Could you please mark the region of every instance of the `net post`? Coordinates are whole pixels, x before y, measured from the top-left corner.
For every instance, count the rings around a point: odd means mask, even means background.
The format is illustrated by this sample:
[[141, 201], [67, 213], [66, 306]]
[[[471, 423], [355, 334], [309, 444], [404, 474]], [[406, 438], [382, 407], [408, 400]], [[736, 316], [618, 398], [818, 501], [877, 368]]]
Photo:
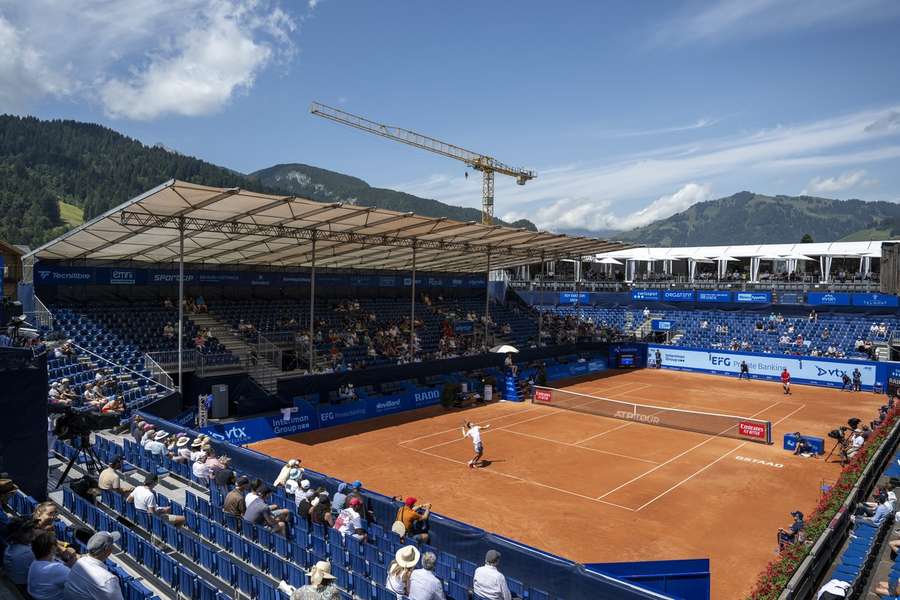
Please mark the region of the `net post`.
[[773, 433], [773, 429], [771, 421], [766, 421], [767, 429], [767, 438], [766, 442], [769, 446], [773, 443], [772, 438]]

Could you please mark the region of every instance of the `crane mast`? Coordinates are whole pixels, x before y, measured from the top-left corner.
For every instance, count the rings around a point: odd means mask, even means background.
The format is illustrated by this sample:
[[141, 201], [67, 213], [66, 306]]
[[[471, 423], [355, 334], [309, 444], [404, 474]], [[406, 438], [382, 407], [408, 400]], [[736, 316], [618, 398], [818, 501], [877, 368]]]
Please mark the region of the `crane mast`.
[[310, 112], [315, 115], [383, 137], [463, 162], [469, 167], [482, 173], [482, 223], [491, 225], [493, 221], [494, 197], [494, 177], [495, 173], [514, 177], [520, 186], [537, 176], [534, 171], [509, 166], [487, 155], [477, 153], [449, 143], [403, 128], [379, 123], [345, 111], [313, 101], [310, 107]]

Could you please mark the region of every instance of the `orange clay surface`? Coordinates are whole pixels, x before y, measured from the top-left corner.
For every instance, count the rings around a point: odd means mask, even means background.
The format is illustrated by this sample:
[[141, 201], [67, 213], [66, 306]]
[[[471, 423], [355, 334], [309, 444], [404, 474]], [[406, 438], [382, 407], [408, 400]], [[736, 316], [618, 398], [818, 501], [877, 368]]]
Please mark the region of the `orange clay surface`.
[[[795, 457], [781, 448], [784, 434], [796, 431], [825, 438], [827, 450], [832, 446], [825, 433], [854, 416], [870, 421], [882, 403], [884, 396], [795, 385], [787, 397], [777, 383], [647, 369], [609, 374], [557, 387], [614, 399], [771, 420], [774, 429], [772, 446], [590, 415], [528, 403], [495, 403], [475, 408], [447, 411], [439, 406], [250, 445], [255, 450], [283, 459], [301, 457], [305, 466], [347, 481], [361, 479], [367, 488], [389, 495], [415, 496], [421, 502], [431, 502], [435, 511], [582, 563], [699, 558], [711, 559], [713, 599], [743, 598], [766, 563], [775, 557], [777, 528], [790, 524], [792, 509], [810, 514], [817, 502], [822, 484], [834, 482], [841, 467], [835, 459]], [[471, 470], [465, 465], [473, 454], [471, 440], [462, 438], [460, 427], [464, 419], [492, 426], [483, 432], [486, 466]]]

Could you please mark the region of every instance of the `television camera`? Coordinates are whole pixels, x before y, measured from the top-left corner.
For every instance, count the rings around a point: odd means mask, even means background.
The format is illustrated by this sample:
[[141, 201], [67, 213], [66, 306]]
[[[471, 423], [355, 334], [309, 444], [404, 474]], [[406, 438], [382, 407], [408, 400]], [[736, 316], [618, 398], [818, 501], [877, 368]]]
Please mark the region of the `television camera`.
[[60, 439], [70, 441], [77, 450], [71, 457], [56, 486], [58, 488], [62, 485], [75, 463], [81, 458], [88, 474], [96, 478], [99, 474], [102, 464], [94, 453], [90, 440], [90, 435], [93, 431], [112, 428], [119, 424], [119, 417], [113, 414], [104, 414], [93, 412], [77, 410], [70, 407], [64, 407], [61, 416], [57, 417], [54, 429], [54, 435]]

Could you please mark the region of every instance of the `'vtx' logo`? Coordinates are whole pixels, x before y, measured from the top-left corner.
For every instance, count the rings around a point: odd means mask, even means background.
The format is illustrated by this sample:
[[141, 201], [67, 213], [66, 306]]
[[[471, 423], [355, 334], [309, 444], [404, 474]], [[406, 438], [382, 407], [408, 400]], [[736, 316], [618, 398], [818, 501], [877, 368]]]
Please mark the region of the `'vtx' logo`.
[[823, 369], [822, 367], [816, 366], [817, 372], [817, 376], [821, 377], [826, 375], [841, 378], [845, 375], [845, 371], [841, 369], [837, 368], [831, 369]]

